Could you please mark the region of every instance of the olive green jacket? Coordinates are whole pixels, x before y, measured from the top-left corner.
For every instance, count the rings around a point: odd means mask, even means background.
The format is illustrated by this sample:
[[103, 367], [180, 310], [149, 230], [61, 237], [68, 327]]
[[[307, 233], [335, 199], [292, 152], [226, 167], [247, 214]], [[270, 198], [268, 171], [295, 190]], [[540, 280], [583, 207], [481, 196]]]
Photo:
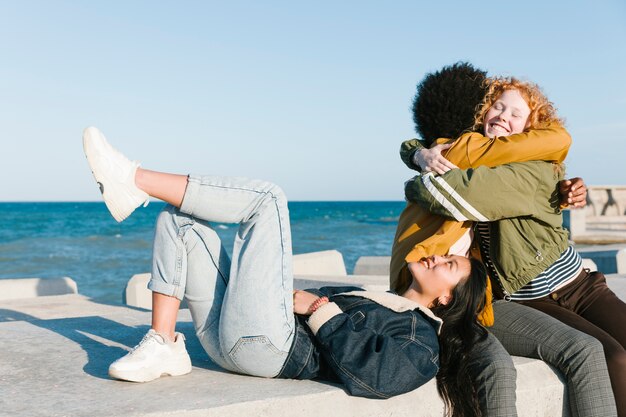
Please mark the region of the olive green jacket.
[[[476, 132], [468, 132], [455, 140], [439, 138], [438, 143], [449, 143], [453, 145], [443, 155], [461, 169], [476, 168], [480, 166], [494, 167], [508, 163], [532, 161], [547, 161], [561, 164], [566, 156], [571, 143], [571, 137], [563, 127], [557, 124], [551, 124], [542, 128], [504, 137], [488, 138]], [[447, 254], [451, 246], [474, 224], [470, 221], [460, 222], [433, 214], [416, 204], [409, 201], [399, 218], [390, 264], [390, 287], [399, 292], [406, 290], [412, 279], [406, 267], [407, 263], [417, 261], [426, 256]], [[411, 160], [411, 156], [416, 149], [422, 146], [414, 139], [403, 143], [400, 154], [403, 160], [410, 168], [417, 169]]]
[[508, 164], [490, 168], [483, 166], [473, 169], [455, 169], [437, 177], [430, 173], [416, 176], [405, 184], [405, 193], [407, 200], [414, 202], [435, 214], [459, 221], [473, 221], [490, 222], [490, 255], [499, 276], [505, 295], [514, 293], [556, 261], [568, 245], [567, 232], [562, 226], [562, 217], [559, 203], [558, 182], [561, 178], [560, 171], [555, 164], [541, 161], [533, 161]]

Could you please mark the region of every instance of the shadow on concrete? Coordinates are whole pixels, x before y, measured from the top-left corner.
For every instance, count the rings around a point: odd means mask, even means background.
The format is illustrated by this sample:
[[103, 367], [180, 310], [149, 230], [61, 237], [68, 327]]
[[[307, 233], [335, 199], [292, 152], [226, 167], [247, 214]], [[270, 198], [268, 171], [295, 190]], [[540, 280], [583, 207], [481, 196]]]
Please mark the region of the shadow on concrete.
[[[83, 368], [86, 373], [94, 377], [104, 379], [111, 379], [108, 375], [108, 366], [115, 360], [124, 355], [134, 346], [139, 343], [150, 327], [150, 325], [130, 326], [99, 316], [51, 319], [42, 319], [13, 310], [0, 308], [0, 322], [23, 321], [38, 327], [58, 334], [79, 345], [87, 356], [87, 362]], [[187, 348], [194, 367], [222, 372], [226, 372], [210, 360], [201, 345], [195, 334], [195, 330], [191, 322], [178, 322], [177, 330], [185, 335]], [[42, 340], [42, 344], [48, 341]]]

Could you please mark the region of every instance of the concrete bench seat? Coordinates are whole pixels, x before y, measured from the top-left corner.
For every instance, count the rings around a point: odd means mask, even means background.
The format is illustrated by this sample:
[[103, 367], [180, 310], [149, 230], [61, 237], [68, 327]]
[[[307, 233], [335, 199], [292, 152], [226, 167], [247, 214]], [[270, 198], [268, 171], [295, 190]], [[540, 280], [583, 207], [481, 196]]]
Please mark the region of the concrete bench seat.
[[[139, 274], [129, 281], [126, 293], [135, 292], [139, 301], [135, 306], [100, 304], [76, 293], [76, 285], [67, 278], [44, 284], [38, 279], [0, 281], [11, 295], [0, 301], [0, 416], [22, 417], [49, 416], [183, 416], [187, 417], [216, 416], [224, 417], [253, 416], [400, 416], [425, 417], [442, 415], [443, 405], [437, 393], [434, 380], [410, 393], [387, 400], [370, 400], [348, 396], [340, 386], [318, 381], [273, 380], [233, 374], [222, 370], [210, 361], [195, 336], [188, 309], [180, 310], [178, 330], [185, 334], [193, 366], [192, 374], [174, 378], [168, 376], [143, 385], [112, 380], [107, 375], [108, 365], [135, 345], [148, 330], [151, 314], [145, 300], [150, 298], [146, 285], [150, 274]], [[351, 284], [375, 290], [385, 290], [388, 280], [388, 259], [368, 257], [357, 263], [356, 275], [346, 275], [341, 254], [335, 251], [300, 257], [305, 262], [293, 268], [297, 273], [294, 287], [301, 288]], [[517, 372], [517, 400], [519, 415], [556, 417], [569, 415], [564, 386], [557, 372], [545, 363], [533, 359], [513, 357]], [[622, 300], [626, 300], [626, 276], [607, 276], [608, 284]], [[314, 263], [324, 261], [329, 256], [332, 265], [317, 271]]]
[[[111, 380], [107, 375], [108, 365], [137, 343], [149, 328], [150, 311], [121, 305], [98, 304], [77, 293], [28, 299], [0, 301], [0, 350], [2, 354], [0, 362], [0, 415], [15, 417], [60, 416], [169, 416], [191, 417], [210, 416], [230, 417], [239, 416], [309, 416], [330, 415], [338, 417], [349, 416], [410, 416], [414, 417], [441, 416], [443, 407], [433, 380], [413, 392], [387, 400], [370, 400], [348, 396], [339, 386], [319, 381], [273, 380], [233, 374], [223, 371], [210, 361], [195, 336], [188, 310], [180, 310], [178, 329], [185, 334], [193, 365], [193, 373], [179, 377], [165, 377], [149, 383], [139, 384]], [[564, 392], [563, 385], [555, 371], [540, 361], [522, 358], [514, 358], [518, 373], [518, 401], [521, 416], [563, 416]]]
[[66, 277], [54, 278], [49, 279], [35, 278], [0, 279], [0, 300], [6, 300], [28, 298], [44, 296], [70, 294], [74, 294], [78, 293], [76, 282], [70, 278]]

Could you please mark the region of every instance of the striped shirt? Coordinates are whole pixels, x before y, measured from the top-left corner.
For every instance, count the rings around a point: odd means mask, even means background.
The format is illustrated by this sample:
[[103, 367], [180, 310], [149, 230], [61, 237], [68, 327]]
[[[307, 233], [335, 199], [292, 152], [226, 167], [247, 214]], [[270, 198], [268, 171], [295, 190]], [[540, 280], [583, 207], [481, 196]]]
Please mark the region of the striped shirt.
[[489, 247], [490, 243], [490, 234], [489, 236], [490, 228], [489, 223], [485, 222], [476, 222], [476, 234], [478, 235], [480, 244], [479, 246], [483, 263], [486, 267], [487, 271], [491, 278], [499, 282], [499, 277], [494, 265], [491, 259]]
[[[511, 295], [510, 299], [515, 301], [528, 300], [540, 298], [548, 295], [565, 283], [573, 279], [579, 274], [582, 267], [582, 259], [576, 250], [570, 245], [554, 263], [536, 277], [515, 293]], [[476, 229], [480, 238], [480, 248], [483, 261], [489, 272], [494, 278], [498, 278], [497, 272], [489, 255], [489, 224], [485, 223], [477, 223]]]

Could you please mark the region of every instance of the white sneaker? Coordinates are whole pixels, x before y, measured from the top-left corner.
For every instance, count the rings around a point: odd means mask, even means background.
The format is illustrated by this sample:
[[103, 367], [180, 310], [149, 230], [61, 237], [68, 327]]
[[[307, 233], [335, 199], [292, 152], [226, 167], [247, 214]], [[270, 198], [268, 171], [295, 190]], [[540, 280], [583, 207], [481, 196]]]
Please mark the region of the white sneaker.
[[191, 372], [191, 362], [185, 346], [184, 335], [176, 332], [174, 342], [168, 342], [158, 333], [154, 329], [150, 329], [139, 344], [132, 349], [128, 354], [112, 363], [109, 368], [109, 375], [114, 378], [134, 382], [147, 382], [158, 378], [163, 375], [178, 376]]
[[96, 127], [88, 127], [83, 134], [83, 141], [84, 151], [93, 174], [100, 188], [105, 204], [114, 218], [119, 222], [127, 218], [135, 209], [141, 205], [147, 206], [150, 196], [135, 185], [135, 173], [139, 166], [138, 162], [130, 160], [110, 145], [102, 133]]

